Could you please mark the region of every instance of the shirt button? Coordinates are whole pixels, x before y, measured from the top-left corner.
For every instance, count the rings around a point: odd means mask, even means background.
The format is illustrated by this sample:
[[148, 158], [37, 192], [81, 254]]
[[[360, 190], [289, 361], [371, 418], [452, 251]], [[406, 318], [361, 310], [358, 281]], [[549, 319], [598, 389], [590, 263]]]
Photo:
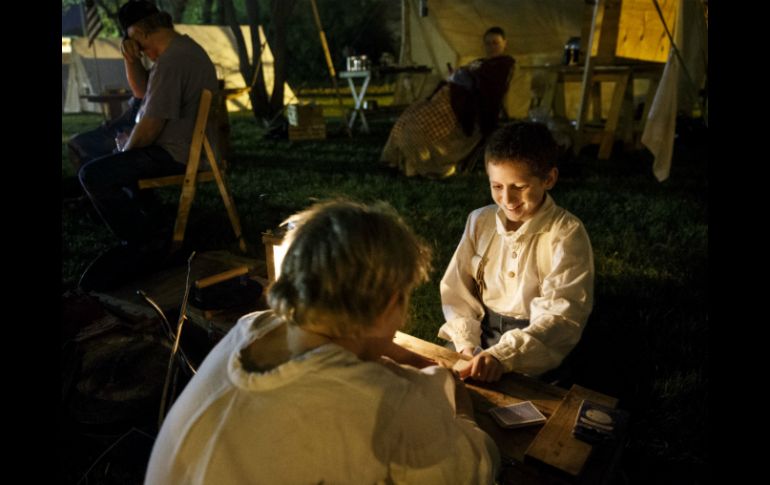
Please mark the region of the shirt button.
[[507, 275], [512, 278], [515, 277], [515, 273], [513, 271], [509, 271]]
[[516, 258], [517, 257], [517, 253], [516, 251], [512, 251], [511, 256], [512, 258]]

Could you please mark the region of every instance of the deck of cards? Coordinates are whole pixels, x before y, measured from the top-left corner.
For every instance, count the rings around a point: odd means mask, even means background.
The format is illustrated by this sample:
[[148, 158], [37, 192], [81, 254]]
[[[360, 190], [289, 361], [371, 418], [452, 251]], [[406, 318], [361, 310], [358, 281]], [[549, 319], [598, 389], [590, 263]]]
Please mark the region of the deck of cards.
[[624, 411], [601, 405], [584, 399], [577, 414], [575, 424], [572, 431], [574, 436], [579, 439], [591, 443], [600, 443], [614, 440], [618, 436], [619, 432], [626, 424], [628, 417], [628, 413]]
[[502, 427], [510, 429], [526, 426], [541, 424], [546, 422], [546, 417], [533, 405], [531, 401], [525, 401], [520, 403], [499, 407], [492, 408], [489, 412], [498, 424]]

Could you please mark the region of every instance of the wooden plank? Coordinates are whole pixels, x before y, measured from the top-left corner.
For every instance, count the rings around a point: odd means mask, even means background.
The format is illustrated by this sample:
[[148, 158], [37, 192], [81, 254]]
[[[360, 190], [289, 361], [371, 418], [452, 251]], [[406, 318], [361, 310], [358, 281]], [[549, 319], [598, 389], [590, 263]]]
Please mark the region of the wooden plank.
[[624, 96], [629, 83], [630, 74], [630, 70], [618, 75], [614, 88], [612, 102], [605, 127], [604, 134], [599, 150], [598, 158], [604, 160], [609, 159], [611, 153], [615, 135], [622, 108]]
[[572, 436], [572, 429], [582, 400], [587, 399], [614, 408], [617, 404], [617, 399], [582, 387], [574, 384], [554, 414], [547, 421], [525, 452], [525, 462], [558, 470], [571, 477], [579, 477], [583, 470], [591, 454], [592, 446]]
[[208, 138], [204, 135], [203, 140], [203, 144], [222, 199], [224, 204], [236, 238], [239, 242], [239, 248], [245, 254], [247, 250], [245, 239], [243, 236], [239, 216], [234, 201], [225, 181], [224, 176], [217, 162], [213, 151], [210, 145]]
[[454, 365], [458, 360], [470, 360], [468, 357], [444, 347], [423, 340], [412, 336], [403, 332], [397, 331], [393, 341], [397, 344], [419, 354], [432, 359], [443, 365], [450, 367]]
[[[135, 321], [157, 314], [153, 310], [136, 291], [140, 289], [156, 302], [167, 315], [178, 312], [184, 292], [187, 272], [187, 264], [177, 266], [132, 280], [118, 288], [104, 292], [92, 292], [91, 294], [112, 310]], [[193, 260], [190, 275], [190, 282], [240, 266], [247, 266], [251, 272], [261, 271], [263, 262], [255, 260], [237, 256], [225, 251], [214, 251], [197, 254]]]
[[240, 266], [221, 273], [196, 280], [194, 284], [196, 288], [205, 288], [227, 280], [248, 274], [249, 268], [246, 266]]
[[[482, 398], [504, 405], [530, 400], [536, 407], [547, 416], [553, 414], [560, 404], [567, 391], [534, 378], [514, 372], [504, 373], [503, 379], [495, 383], [484, 383], [471, 380], [466, 381], [466, 386], [477, 393]], [[459, 360], [470, 360], [470, 358], [447, 348], [431, 343], [402, 332], [397, 332], [394, 338], [394, 342], [414, 352], [432, 359], [447, 367], [451, 367]]]
[[[185, 179], [185, 175], [174, 175], [170, 176], [139, 180], [139, 189], [149, 189], [170, 186], [182, 185]], [[196, 178], [197, 182], [210, 182], [215, 180], [213, 171], [202, 171], [197, 174]]]
[[590, 95], [592, 102], [591, 110], [592, 114], [591, 121], [594, 122], [601, 122], [602, 116], [602, 106], [601, 83], [596, 81], [597, 76], [594, 74], [594, 79], [591, 84], [592, 84], [590, 91], [592, 91]]
[[[485, 383], [469, 380], [465, 382], [474, 406], [474, 414], [479, 427], [489, 434], [495, 442], [503, 456], [520, 462], [524, 461], [524, 453], [537, 434], [541, 426], [535, 426], [511, 430], [502, 429], [488, 413], [491, 408], [530, 400], [545, 416], [550, 416], [559, 406], [566, 391], [533, 378], [512, 372], [504, 374], [503, 378], [495, 383]], [[397, 331], [394, 342], [414, 352], [432, 359], [447, 367], [451, 367], [459, 360], [469, 360], [468, 357], [441, 346], [417, 338]]]
[[615, 56], [618, 39], [619, 22], [620, 18], [622, 4], [622, 0], [604, 0], [597, 51], [596, 56], [599, 63], [610, 62]]

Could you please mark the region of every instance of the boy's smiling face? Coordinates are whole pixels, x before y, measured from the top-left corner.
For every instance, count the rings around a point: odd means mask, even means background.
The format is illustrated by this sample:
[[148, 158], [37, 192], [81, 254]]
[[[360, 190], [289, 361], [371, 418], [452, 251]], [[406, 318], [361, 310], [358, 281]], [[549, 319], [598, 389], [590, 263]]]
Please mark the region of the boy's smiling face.
[[486, 168], [489, 179], [492, 198], [502, 210], [508, 222], [507, 230], [516, 230], [525, 222], [533, 217], [545, 200], [545, 192], [554, 186], [558, 177], [558, 172], [557, 168], [552, 168], [545, 179], [540, 178], [532, 173], [526, 163], [518, 161], [503, 160], [492, 160], [487, 161]]

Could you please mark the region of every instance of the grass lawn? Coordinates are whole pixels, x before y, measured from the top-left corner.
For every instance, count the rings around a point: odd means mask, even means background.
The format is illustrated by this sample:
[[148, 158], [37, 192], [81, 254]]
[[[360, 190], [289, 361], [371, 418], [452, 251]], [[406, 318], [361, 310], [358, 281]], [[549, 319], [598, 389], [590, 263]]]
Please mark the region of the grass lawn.
[[[622, 470], [630, 483], [703, 483], [709, 476], [707, 451], [708, 269], [708, 150], [705, 132], [682, 129], [677, 142], [670, 180], [659, 184], [651, 174], [652, 158], [646, 151], [621, 154], [617, 145], [611, 161], [596, 160], [596, 147], [585, 149], [582, 155], [563, 164], [559, 181], [551, 193], [557, 203], [581, 218], [587, 228], [594, 250], [596, 267], [595, 307], [576, 355], [576, 383], [621, 398], [620, 407], [632, 412], [631, 438], [624, 455]], [[436, 331], [443, 322], [437, 285], [460, 237], [469, 211], [492, 202], [481, 166], [475, 172], [440, 181], [392, 177], [378, 170], [377, 161], [392, 123], [371, 120], [372, 134], [346, 137], [330, 119], [327, 141], [291, 143], [285, 140], [262, 140], [262, 131], [248, 113], [230, 115], [232, 152], [228, 177], [252, 256], [263, 258], [260, 233], [276, 226], [287, 216], [317, 200], [341, 195], [365, 202], [387, 200], [434, 249], [434, 269], [431, 281], [417, 290], [412, 300], [408, 333], [437, 343]], [[89, 261], [114, 242], [111, 235], [92, 214], [89, 204], [66, 197], [76, 195], [76, 183], [63, 145], [70, 134], [93, 127], [101, 120], [99, 115], [63, 115], [62, 154], [63, 203], [62, 208], [62, 287], [72, 287]], [[197, 250], [238, 249], [214, 184], [207, 184], [196, 196], [187, 230], [188, 243]], [[178, 195], [178, 187], [160, 192], [172, 214]]]

